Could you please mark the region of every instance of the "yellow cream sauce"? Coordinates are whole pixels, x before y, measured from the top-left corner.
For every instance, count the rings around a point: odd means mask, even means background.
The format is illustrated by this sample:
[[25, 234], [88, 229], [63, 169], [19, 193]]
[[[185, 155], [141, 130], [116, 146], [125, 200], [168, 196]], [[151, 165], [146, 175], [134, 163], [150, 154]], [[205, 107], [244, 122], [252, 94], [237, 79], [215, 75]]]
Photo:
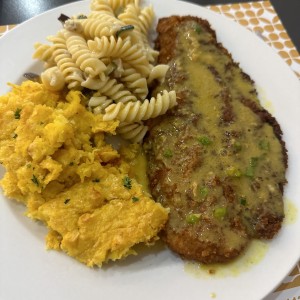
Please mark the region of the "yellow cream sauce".
[[240, 274], [249, 270], [254, 266], [259, 263], [263, 260], [268, 250], [269, 246], [267, 242], [258, 240], [253, 240], [250, 244], [246, 251], [240, 256], [236, 259], [228, 263], [217, 264], [213, 264], [207, 265], [189, 261], [185, 262], [184, 267], [185, 272], [193, 277], [201, 279], [221, 278], [230, 277], [235, 277], [240, 275]]
[[[258, 209], [266, 215], [271, 215], [280, 220], [284, 215], [282, 195], [282, 185], [285, 181], [285, 161], [282, 144], [276, 136], [272, 127], [257, 111], [264, 113], [252, 81], [231, 59], [226, 51], [216, 50], [215, 44], [211, 42], [212, 36], [198, 24], [192, 21], [186, 23], [178, 31], [175, 58], [170, 62], [171, 68], [176, 70], [175, 78], [180, 78], [173, 87], [178, 95], [185, 95], [185, 105], [179, 108], [182, 115], [194, 114], [195, 126], [189, 126], [189, 137], [181, 141], [176, 140], [180, 129], [186, 127], [187, 118], [170, 117], [167, 122], [160, 123], [160, 130], [165, 134], [157, 137], [157, 142], [162, 149], [156, 158], [163, 160], [166, 168], [172, 170], [168, 175], [168, 183], [176, 182], [177, 191], [181, 191], [179, 195], [168, 200], [175, 208], [169, 221], [173, 230], [180, 230], [187, 217], [177, 213], [176, 209], [198, 216], [201, 224], [201, 219], [205, 219], [215, 226], [222, 229], [228, 248], [241, 250], [245, 245], [245, 240], [256, 236], [257, 232], [255, 227], [259, 217]], [[187, 151], [201, 146], [200, 159], [201, 163], [200, 167], [194, 169], [188, 176], [184, 176], [181, 165], [175, 163], [174, 158], [180, 159], [180, 154], [177, 146], [181, 142]], [[209, 241], [213, 243], [220, 240], [220, 235], [214, 231], [203, 229], [200, 234], [203, 241]], [[248, 237], [243, 236], [232, 229], [232, 221], [237, 215], [246, 228]], [[224, 186], [233, 187], [234, 191], [231, 203], [224, 195]], [[218, 178], [223, 185], [209, 186], [213, 178]], [[167, 159], [163, 157], [166, 150], [174, 157]], [[192, 201], [199, 204], [189, 210], [189, 205]], [[211, 199], [211, 205], [206, 205], [207, 199]], [[161, 202], [165, 201], [162, 195]]]

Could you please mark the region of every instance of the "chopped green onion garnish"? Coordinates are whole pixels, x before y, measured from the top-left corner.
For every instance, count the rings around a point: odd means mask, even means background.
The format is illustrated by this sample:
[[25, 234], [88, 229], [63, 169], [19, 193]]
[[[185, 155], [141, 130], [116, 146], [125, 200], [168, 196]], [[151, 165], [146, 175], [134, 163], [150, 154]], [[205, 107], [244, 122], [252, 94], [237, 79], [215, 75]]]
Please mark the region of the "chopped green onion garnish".
[[251, 157], [250, 160], [249, 164], [251, 168], [252, 167], [255, 168], [257, 166], [258, 160], [260, 158], [256, 157]]
[[186, 216], [186, 222], [189, 224], [193, 224], [197, 223], [200, 219], [201, 218], [201, 214], [195, 214], [193, 213]]
[[260, 149], [263, 150], [269, 150], [270, 148], [269, 142], [265, 140], [263, 140], [259, 141], [259, 145], [258, 143]]
[[245, 174], [247, 177], [252, 177], [250, 178], [254, 177], [254, 168], [252, 167], [247, 167]]
[[198, 138], [199, 143], [201, 143], [203, 145], [210, 145], [212, 142], [210, 138], [206, 136], [203, 136]]
[[164, 157], [169, 158], [171, 158], [173, 156], [173, 152], [169, 149], [168, 149], [163, 153]]
[[240, 200], [240, 204], [244, 206], [247, 204], [247, 201], [245, 197], [241, 197]]
[[230, 168], [229, 166], [226, 170], [226, 175], [232, 177], [241, 177], [242, 173], [240, 170], [232, 166]]
[[214, 214], [213, 212], [215, 218], [219, 219], [223, 219], [226, 215], [227, 214], [227, 210], [226, 207], [217, 207], [216, 209], [215, 207]]
[[253, 178], [255, 173], [255, 170], [257, 166], [259, 158], [257, 157], [251, 157], [249, 162], [249, 166], [246, 169], [245, 175], [248, 177], [249, 177]]
[[196, 25], [194, 28], [196, 33], [201, 33], [202, 29], [200, 25]]
[[64, 204], [68, 204], [70, 200], [71, 199], [65, 199]]
[[207, 187], [200, 187], [199, 191], [201, 198], [203, 198], [207, 196], [209, 191]]
[[236, 152], [238, 152], [242, 150], [242, 146], [240, 142], [235, 141], [233, 144], [233, 147]]
[[93, 179], [92, 182], [99, 183], [100, 181], [100, 179], [96, 178], [97, 179]]

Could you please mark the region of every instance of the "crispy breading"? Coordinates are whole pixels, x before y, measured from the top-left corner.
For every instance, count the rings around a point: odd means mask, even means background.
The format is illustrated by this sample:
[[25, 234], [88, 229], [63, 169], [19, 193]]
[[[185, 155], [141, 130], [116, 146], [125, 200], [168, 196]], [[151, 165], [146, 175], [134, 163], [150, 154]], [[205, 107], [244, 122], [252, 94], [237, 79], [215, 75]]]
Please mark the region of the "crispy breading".
[[[144, 145], [148, 158], [148, 170], [151, 194], [161, 203], [170, 209], [169, 219], [162, 236], [170, 248], [184, 257], [206, 263], [226, 262], [238, 256], [253, 238], [272, 239], [281, 227], [284, 216], [283, 188], [286, 182], [287, 154], [280, 127], [275, 118], [261, 106], [253, 81], [232, 58], [230, 53], [217, 41], [216, 34], [207, 21], [194, 16], [170, 16], [159, 20], [157, 28], [158, 36], [155, 44], [160, 52], [158, 59], [159, 63], [168, 64], [170, 68], [162, 87], [176, 90], [178, 105], [163, 116], [147, 122], [149, 132]], [[158, 85], [157, 90], [163, 89]]]

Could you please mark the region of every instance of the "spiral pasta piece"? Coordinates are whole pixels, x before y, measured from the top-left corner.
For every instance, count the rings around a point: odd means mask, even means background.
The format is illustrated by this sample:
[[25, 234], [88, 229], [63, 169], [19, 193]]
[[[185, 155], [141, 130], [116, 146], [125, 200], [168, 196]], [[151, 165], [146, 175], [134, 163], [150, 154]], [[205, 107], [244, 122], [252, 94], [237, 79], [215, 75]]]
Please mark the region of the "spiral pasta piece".
[[41, 79], [42, 83], [46, 86], [46, 88], [52, 91], [58, 91], [62, 90], [65, 84], [65, 80], [63, 75], [57, 66], [55, 66], [45, 70], [45, 71], [41, 73]]
[[120, 79], [120, 81], [124, 83], [124, 84], [132, 93], [136, 95], [139, 100], [144, 100], [146, 97], [148, 93], [148, 87], [146, 78], [144, 77], [133, 68], [131, 66], [124, 64], [124, 70]]
[[165, 113], [169, 109], [173, 107], [177, 104], [176, 99], [176, 95], [175, 91], [169, 91], [164, 90], [162, 94], [158, 94], [156, 98], [152, 97], [149, 102], [148, 98], [144, 102], [138, 101], [134, 102], [122, 103], [112, 104], [105, 109], [105, 114], [103, 120], [107, 121], [117, 119], [123, 122], [133, 123], [134, 122], [138, 122], [152, 118], [154, 118]]
[[101, 20], [105, 22], [111, 22], [113, 24], [118, 24], [122, 26], [124, 25], [124, 23], [117, 19], [113, 13], [112, 14], [109, 12], [101, 10], [102, 11], [92, 11], [88, 16], [88, 18], [91, 18]]
[[139, 45], [132, 44], [129, 38], [122, 39], [121, 37], [116, 38], [115, 36], [108, 37], [104, 36], [100, 38], [96, 37], [93, 41], [88, 41], [88, 46], [91, 51], [96, 53], [96, 55], [100, 58], [109, 56], [113, 58], [120, 58], [135, 68], [139, 72], [147, 77], [150, 72], [150, 65], [142, 50], [137, 46]]
[[125, 89], [123, 84], [122, 83], [118, 83], [116, 79], [110, 79], [108, 76], [104, 81], [98, 80], [99, 81], [89, 78], [81, 84], [83, 86], [87, 88], [97, 90], [97, 95], [95, 96], [105, 96], [110, 99], [116, 102], [126, 103], [130, 101], [137, 101], [137, 99], [129, 90]]
[[105, 95], [111, 99], [115, 102], [127, 103], [127, 102], [131, 101], [135, 101], [137, 100], [135, 96], [131, 94], [128, 90], [124, 89], [124, 85], [120, 83], [117, 83], [116, 79], [109, 79], [105, 85], [103, 85], [99, 90], [98, 88], [98, 93]]
[[169, 68], [169, 66], [164, 64], [160, 64], [155, 66], [151, 69], [151, 71], [147, 80], [148, 84], [150, 84], [155, 80], [159, 80], [157, 81], [163, 82], [166, 74]]
[[136, 30], [141, 31], [140, 25], [140, 21], [138, 17], [140, 11], [139, 7], [135, 5], [132, 3], [131, 3], [127, 5], [122, 13], [118, 15], [118, 19], [124, 22], [125, 24], [134, 26]]
[[72, 32], [65, 30], [64, 34], [66, 41], [67, 48], [75, 62], [80, 68], [83, 71], [89, 76], [94, 77], [105, 71], [106, 65], [100, 60], [94, 56], [94, 55], [88, 48], [86, 40], [78, 33]]
[[141, 122], [138, 122], [134, 123], [122, 123], [118, 126], [117, 130], [117, 134], [119, 134], [123, 139], [128, 140], [133, 143], [138, 143], [142, 142], [143, 139], [148, 130], [148, 126], [146, 126]]
[[128, 4], [133, 3], [138, 6], [139, 4], [139, 0], [101, 0], [92, 0], [90, 6], [92, 11], [93, 10], [99, 10], [101, 4], [104, 3], [108, 3], [108, 4], [112, 9], [116, 14], [117, 12], [117, 10], [128, 5]]
[[114, 102], [110, 99], [106, 99], [108, 98], [105, 96], [94, 96], [90, 98], [88, 102], [88, 106], [89, 110], [93, 112], [95, 114], [103, 114], [105, 111], [106, 110], [104, 109]]
[[93, 90], [98, 90], [103, 87], [106, 83], [106, 77], [104, 80], [97, 76], [98, 77], [89, 77], [84, 80], [81, 84], [82, 87], [87, 88]]
[[151, 27], [154, 20], [154, 12], [153, 7], [154, 6], [150, 5], [141, 10], [140, 14], [138, 16], [139, 21], [139, 25], [141, 32], [145, 35], [147, 35], [150, 30]]
[[61, 30], [56, 36], [52, 36], [47, 39], [53, 42], [54, 52], [53, 54], [56, 64], [62, 73], [64, 77], [69, 89], [76, 88], [81, 88], [81, 82], [84, 80], [82, 71], [81, 71], [73, 60], [71, 54], [68, 52], [65, 39]]
[[87, 39], [94, 39], [95, 37], [110, 36], [115, 35], [118, 30], [119, 30], [120, 26], [120, 25], [113, 23], [110, 22], [112, 21], [104, 21], [100, 19], [96, 18], [86, 18], [88, 19], [83, 19], [79, 21], [82, 26], [83, 33]]
[[35, 47], [35, 51], [32, 57], [43, 61], [46, 63], [46, 68], [49, 67], [53, 66], [55, 65], [54, 54], [53, 56], [54, 51], [54, 47], [46, 44], [36, 43], [35, 42], [34, 49]]
[[[114, 12], [110, 4], [105, 0], [100, 0], [96, 1], [91, 1], [91, 10], [95, 12], [101, 11], [99, 12], [104, 12], [106, 13], [114, 16]], [[90, 18], [90, 15], [89, 16]]]
[[64, 22], [64, 26], [63, 26], [66, 30], [78, 33], [82, 33], [83, 29], [83, 28], [79, 20], [72, 18], [69, 19]]

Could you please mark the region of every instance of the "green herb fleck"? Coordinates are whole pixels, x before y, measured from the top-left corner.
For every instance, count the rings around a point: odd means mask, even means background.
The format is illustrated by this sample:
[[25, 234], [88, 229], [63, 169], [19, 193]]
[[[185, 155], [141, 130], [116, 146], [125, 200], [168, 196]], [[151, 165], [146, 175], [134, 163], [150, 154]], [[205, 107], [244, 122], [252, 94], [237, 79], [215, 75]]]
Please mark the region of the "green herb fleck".
[[198, 142], [201, 143], [201, 144], [207, 146], [205, 145], [209, 145], [213, 142], [212, 141], [209, 137], [205, 136], [200, 137], [198, 138]]
[[18, 136], [15, 132], [13, 136], [12, 135], [13, 139], [16, 139]]
[[259, 141], [259, 145], [258, 143], [260, 149], [263, 150], [269, 151], [268, 150], [270, 149], [270, 145], [268, 141], [264, 140]]
[[200, 219], [201, 218], [201, 214], [197, 214], [193, 213], [186, 216], [186, 222], [189, 224], [193, 224], [197, 223]]
[[214, 217], [221, 220], [222, 219], [226, 216], [227, 212], [227, 211], [226, 207], [218, 207], [214, 209]]
[[163, 153], [164, 157], [169, 158], [170, 158], [174, 155], [173, 154], [172, 150], [168, 149]]
[[134, 196], [133, 198], [132, 196], [132, 201], [135, 202], [139, 201], [139, 198]]
[[132, 185], [131, 184], [131, 179], [127, 176], [123, 178], [123, 184], [125, 188], [130, 189], [131, 189]]
[[251, 157], [249, 162], [249, 166], [246, 169], [245, 175], [248, 177], [253, 178], [255, 174], [255, 170], [257, 166], [259, 158], [257, 157]]
[[19, 108], [17, 108], [14, 114], [15, 119], [20, 119], [20, 117], [21, 109]]
[[253, 178], [254, 176], [254, 168], [250, 167], [247, 167], [245, 174], [247, 177]]
[[257, 157], [252, 157], [251, 156], [250, 161], [249, 163], [251, 167], [255, 168], [257, 165], [259, 158]]
[[242, 150], [242, 146], [240, 142], [235, 141], [233, 144], [233, 148], [235, 152], [238, 152]]
[[199, 191], [201, 198], [205, 198], [208, 194], [209, 191], [207, 187], [203, 186], [205, 187], [200, 187]]
[[34, 174], [32, 178], [33, 179], [31, 179], [33, 183], [37, 186], [39, 186], [39, 182], [36, 176]]
[[64, 204], [68, 204], [70, 200], [71, 199], [65, 199]]
[[231, 166], [232, 167], [228, 167], [226, 170], [226, 175], [232, 177], [240, 177], [242, 176], [242, 172], [238, 168]]
[[81, 14], [77, 16], [77, 19], [87, 19], [87, 16], [82, 14]]
[[202, 29], [200, 25], [196, 25], [194, 28], [195, 32], [199, 34], [200, 33], [202, 32]]
[[116, 33], [116, 37], [118, 38], [120, 34], [126, 31], [133, 30], [134, 28], [134, 26], [132, 25], [124, 25], [126, 26], [122, 26]]
[[100, 179], [96, 178], [97, 179], [93, 179], [92, 182], [99, 183], [100, 181]]
[[246, 197], [241, 197], [240, 200], [240, 204], [244, 206], [246, 206], [247, 202]]
[[69, 165], [69, 166], [73, 166], [74, 164], [74, 162], [70, 162]]

